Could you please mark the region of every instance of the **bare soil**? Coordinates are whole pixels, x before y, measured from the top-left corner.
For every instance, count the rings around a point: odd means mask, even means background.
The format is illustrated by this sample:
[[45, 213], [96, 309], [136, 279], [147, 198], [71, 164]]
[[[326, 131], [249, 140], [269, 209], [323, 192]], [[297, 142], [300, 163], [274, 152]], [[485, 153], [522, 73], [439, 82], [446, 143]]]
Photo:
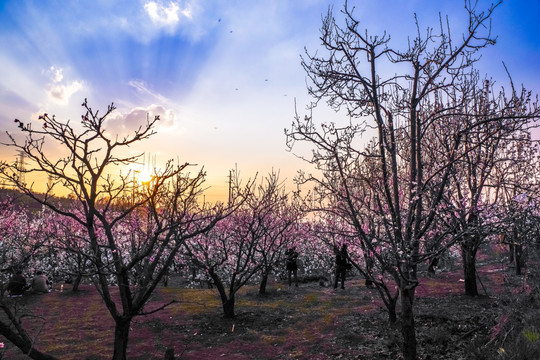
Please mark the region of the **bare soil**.
[[[347, 281], [345, 290], [321, 287], [317, 282], [303, 283], [298, 287], [290, 287], [280, 282], [269, 284], [267, 295], [258, 295], [256, 286], [246, 288], [237, 297], [235, 319], [224, 319], [216, 289], [187, 289], [173, 286], [158, 289], [145, 310], [150, 311], [173, 299], [178, 301], [161, 312], [135, 318], [131, 329], [128, 358], [135, 360], [162, 359], [167, 348], [173, 348], [177, 359], [400, 359], [400, 324], [389, 324], [387, 314], [376, 290], [365, 286], [361, 278], [353, 277]], [[479, 267], [480, 290], [484, 295], [477, 297], [463, 296], [464, 288], [459, 269], [454, 272], [443, 272], [431, 277], [423, 277], [417, 291], [415, 309], [419, 359], [477, 359], [480, 354], [497, 356], [496, 350], [488, 342], [502, 310], [500, 294], [509, 292], [511, 272], [498, 263]], [[78, 293], [71, 292], [67, 284], [61, 292], [59, 286], [51, 294], [26, 296], [16, 300], [21, 313], [32, 314], [24, 320], [35, 338], [37, 349], [63, 359], [108, 360], [112, 355], [113, 323], [97, 291], [91, 285], [84, 285]], [[22, 360], [27, 358], [0, 336], [0, 341], [5, 343], [4, 359]]]

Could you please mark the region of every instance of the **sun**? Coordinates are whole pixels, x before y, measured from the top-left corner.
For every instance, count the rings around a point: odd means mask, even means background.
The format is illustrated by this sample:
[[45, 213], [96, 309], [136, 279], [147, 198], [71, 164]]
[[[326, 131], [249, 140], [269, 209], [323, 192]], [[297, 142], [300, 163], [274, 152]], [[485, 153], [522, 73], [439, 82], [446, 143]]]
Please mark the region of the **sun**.
[[153, 177], [153, 174], [147, 170], [141, 170], [143, 171], [139, 171], [137, 175], [138, 181], [143, 184], [151, 182]]

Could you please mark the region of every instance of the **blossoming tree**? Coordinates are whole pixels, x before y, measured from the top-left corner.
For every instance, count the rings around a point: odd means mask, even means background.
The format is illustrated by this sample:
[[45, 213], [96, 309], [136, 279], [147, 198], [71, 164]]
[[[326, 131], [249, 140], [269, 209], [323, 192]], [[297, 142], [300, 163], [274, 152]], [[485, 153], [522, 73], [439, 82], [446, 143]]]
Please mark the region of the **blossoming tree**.
[[[82, 105], [84, 110], [79, 127], [46, 114], [40, 116], [41, 128], [24, 125], [18, 127], [26, 139], [21, 142], [9, 133], [11, 142], [6, 145], [24, 153], [29, 164], [26, 168], [22, 169], [15, 164], [1, 163], [0, 174], [8, 181], [29, 197], [57, 213], [78, 223], [85, 231], [85, 256], [90, 256], [91, 275], [107, 309], [115, 323], [113, 360], [125, 360], [131, 323], [134, 317], [158, 311], [168, 304], [152, 309], [145, 309], [146, 303], [165, 274], [185, 240], [208, 231], [220, 220], [229, 214], [236, 204], [208, 204], [201, 199], [205, 174], [203, 170], [189, 175], [189, 163], [174, 165], [171, 160], [160, 170], [155, 170], [152, 179], [142, 185], [129, 173], [121, 173], [120, 168], [132, 166], [142, 155], [130, 155], [128, 148], [154, 135], [159, 118], [150, 119], [142, 126], [129, 135], [121, 137], [106, 132], [106, 120], [115, 109], [114, 105], [110, 105], [102, 116], [89, 107], [85, 99]], [[32, 172], [48, 176], [51, 180], [44, 194], [40, 194], [19, 175]], [[61, 185], [73, 194], [76, 211], [59, 206], [53, 198], [53, 189]], [[146, 231], [137, 232], [134, 238], [128, 237], [125, 230], [129, 217], [135, 214], [142, 215], [146, 220]], [[118, 297], [110, 290], [111, 283], [117, 285]], [[53, 153], [49, 145], [54, 145], [62, 150]]]

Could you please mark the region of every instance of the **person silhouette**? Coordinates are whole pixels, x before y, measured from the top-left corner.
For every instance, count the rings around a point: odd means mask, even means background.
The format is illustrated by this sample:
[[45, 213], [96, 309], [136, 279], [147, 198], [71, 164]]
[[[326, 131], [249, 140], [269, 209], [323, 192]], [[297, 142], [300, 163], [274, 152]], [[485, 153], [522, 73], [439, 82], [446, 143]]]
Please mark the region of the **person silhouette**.
[[298, 287], [298, 283], [297, 270], [298, 269], [297, 260], [299, 255], [295, 247], [290, 247], [285, 253], [286, 257], [287, 255], [286, 262], [286, 267], [288, 275], [288, 283], [290, 287], [291, 285], [291, 276], [294, 275], [295, 282], [295, 286]]
[[23, 294], [27, 289], [27, 285], [25, 277], [23, 275], [22, 270], [17, 270], [15, 274], [10, 280], [7, 285], [7, 289], [9, 296], [22, 296]]
[[347, 245], [343, 244], [340, 251], [337, 246], [334, 246], [335, 259], [336, 269], [335, 274], [334, 289], [336, 289], [338, 285], [339, 280], [341, 280], [341, 289], [344, 289], [348, 260]]

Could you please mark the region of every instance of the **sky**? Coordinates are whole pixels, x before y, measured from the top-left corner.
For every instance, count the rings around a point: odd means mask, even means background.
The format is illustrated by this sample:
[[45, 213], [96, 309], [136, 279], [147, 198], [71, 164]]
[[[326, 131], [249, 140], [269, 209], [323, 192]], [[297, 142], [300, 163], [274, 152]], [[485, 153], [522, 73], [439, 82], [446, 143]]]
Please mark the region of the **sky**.
[[[342, 9], [343, 1], [313, 0], [92, 0], [0, 0], [0, 142], [7, 142], [6, 131], [18, 133], [13, 118], [37, 124], [39, 113], [55, 114], [58, 119], [77, 121], [83, 112], [80, 105], [85, 98], [93, 109], [104, 113], [111, 102], [117, 106], [108, 123], [108, 132], [122, 134], [136, 129], [147, 116], [160, 115], [161, 120], [152, 138], [129, 150], [134, 153], [145, 152], [145, 164], [162, 165], [169, 159], [196, 164], [207, 171], [207, 184], [215, 196], [226, 194], [229, 169], [238, 168], [242, 177], [264, 176], [273, 170], [290, 183], [299, 168], [307, 165], [287, 150], [284, 129], [290, 127], [297, 109], [301, 115], [310, 100], [306, 88], [306, 77], [300, 61], [305, 48], [312, 52], [320, 49], [319, 32], [322, 17], [332, 5], [335, 13]], [[505, 63], [515, 82], [538, 94], [540, 90], [540, 0], [505, 0], [493, 15], [492, 32], [498, 37], [496, 45], [484, 51], [478, 67], [502, 84], [506, 81]], [[418, 17], [421, 29], [437, 25], [439, 13], [447, 14], [456, 35], [465, 26], [466, 14], [461, 0], [348, 0], [362, 26], [375, 35], [386, 30], [392, 37], [391, 45], [403, 50], [406, 45], [406, 34], [414, 34], [414, 13]], [[320, 105], [313, 115], [323, 120], [342, 116]], [[12, 160], [15, 156], [10, 149], [0, 146], [0, 160]], [[478, 8], [487, 8], [492, 2], [480, 0]]]

